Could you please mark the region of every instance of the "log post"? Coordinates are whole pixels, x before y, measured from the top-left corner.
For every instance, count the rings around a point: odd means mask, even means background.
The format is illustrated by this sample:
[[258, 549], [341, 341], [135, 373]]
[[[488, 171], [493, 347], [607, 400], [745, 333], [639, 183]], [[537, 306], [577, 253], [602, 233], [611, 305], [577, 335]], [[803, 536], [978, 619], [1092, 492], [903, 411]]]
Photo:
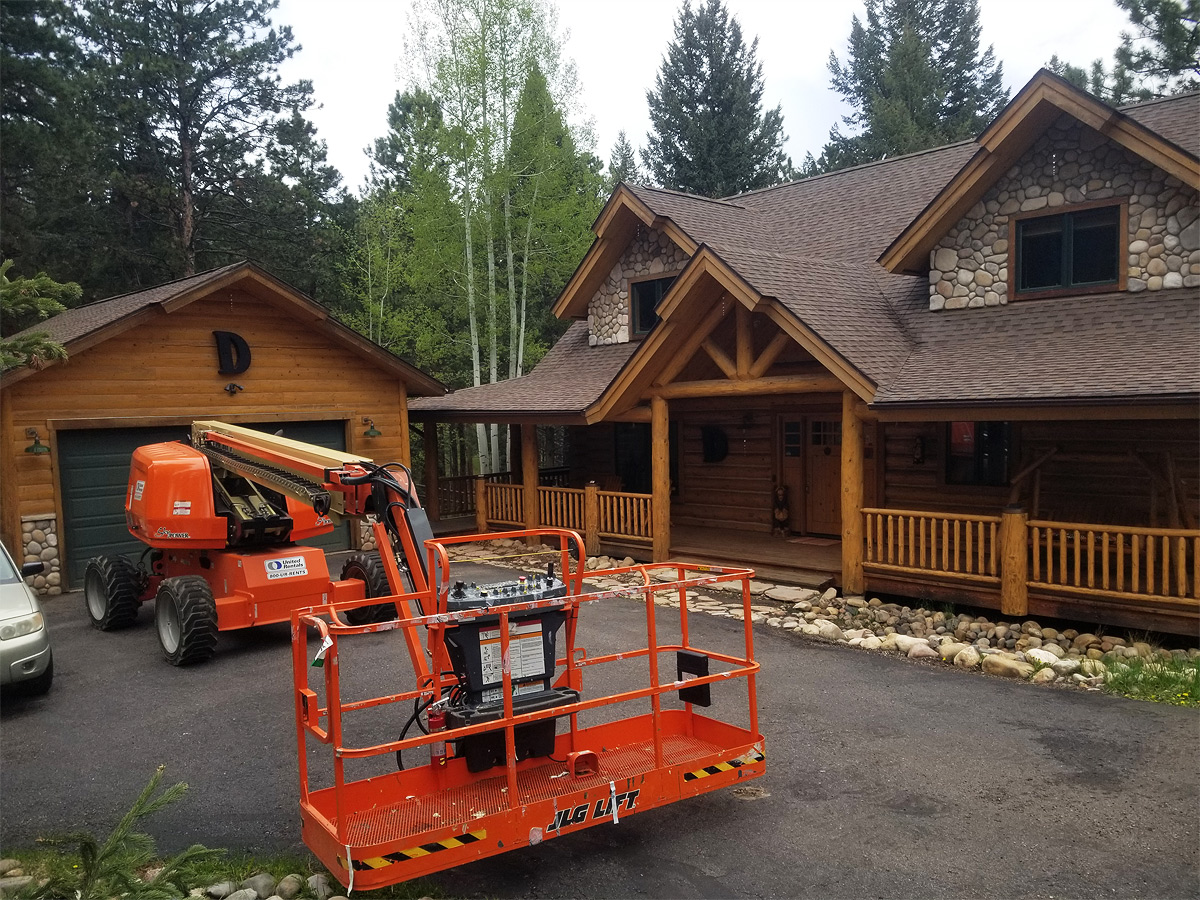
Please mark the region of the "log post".
[[652, 493], [652, 562], [663, 562], [669, 558], [671, 542], [670, 525], [670, 472], [668, 404], [664, 398], [655, 396], [651, 398]]
[[843, 392], [843, 406], [841, 444], [841, 470], [842, 588], [845, 595], [858, 595], [864, 592], [863, 559], [864, 529], [862, 512], [864, 492], [864, 432], [863, 423], [856, 413], [858, 398], [849, 390]]
[[584, 528], [585, 552], [590, 556], [599, 556], [600, 539], [599, 535], [600, 525], [599, 487], [595, 481], [590, 481], [584, 487]]
[[423, 499], [423, 505], [430, 522], [440, 520], [440, 503], [438, 486], [439, 472], [439, 454], [437, 434], [437, 423], [430, 421], [424, 422], [423, 443], [425, 495]]
[[[526, 423], [520, 426], [520, 437], [523, 495], [523, 506], [525, 529], [535, 529], [540, 527], [539, 488], [539, 467], [536, 424]], [[526, 542], [530, 546], [538, 546], [541, 540], [536, 537], [529, 537]]]
[[1025, 510], [1018, 506], [1009, 506], [1002, 511], [999, 538], [1001, 546], [1001, 613], [1006, 616], [1024, 616], [1028, 614], [1028, 556], [1027, 543], [1028, 517]]
[[488, 532], [488, 515], [487, 502], [486, 479], [485, 475], [476, 475], [474, 480], [476, 515], [476, 533], [482, 534]]

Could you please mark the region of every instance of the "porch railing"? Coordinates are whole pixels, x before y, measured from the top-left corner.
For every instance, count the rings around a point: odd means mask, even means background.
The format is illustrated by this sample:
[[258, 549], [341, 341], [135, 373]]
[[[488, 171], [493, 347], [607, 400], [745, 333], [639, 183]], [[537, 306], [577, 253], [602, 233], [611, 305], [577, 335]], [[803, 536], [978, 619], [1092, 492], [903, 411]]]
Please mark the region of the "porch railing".
[[[451, 476], [439, 477], [437, 481], [438, 499], [438, 517], [443, 518], [450, 518], [474, 515], [476, 511], [476, 495], [475, 482], [481, 478], [489, 484], [512, 484], [512, 472], [504, 471], [481, 476], [473, 475]], [[570, 471], [568, 467], [548, 467], [539, 470], [539, 483], [544, 486], [567, 487]]]
[[865, 533], [864, 571], [887, 576], [914, 576], [949, 583], [964, 583], [999, 592], [1002, 612], [1022, 616], [1028, 611], [1028, 595], [1103, 598], [1170, 610], [1200, 613], [1200, 530], [1133, 527], [1030, 520], [1022, 510], [1008, 510], [998, 517], [873, 508], [863, 510]]
[[1029, 587], [1051, 588], [1071, 593], [1106, 594], [1144, 599], [1194, 601], [1200, 597], [1200, 532], [1193, 530], [1125, 527], [1029, 520], [1031, 553]]
[[[649, 546], [653, 541], [653, 503], [651, 495], [600, 490], [594, 483], [581, 489], [540, 485], [538, 492], [538, 526], [569, 528], [583, 533], [588, 554], [598, 554], [601, 540]], [[492, 526], [529, 526], [531, 521], [525, 517], [524, 485], [481, 482], [476, 482], [477, 527], [482, 531]]]
[[998, 557], [1000, 517], [869, 508], [864, 510], [866, 539], [864, 565], [906, 573], [929, 572], [976, 581], [999, 583]]

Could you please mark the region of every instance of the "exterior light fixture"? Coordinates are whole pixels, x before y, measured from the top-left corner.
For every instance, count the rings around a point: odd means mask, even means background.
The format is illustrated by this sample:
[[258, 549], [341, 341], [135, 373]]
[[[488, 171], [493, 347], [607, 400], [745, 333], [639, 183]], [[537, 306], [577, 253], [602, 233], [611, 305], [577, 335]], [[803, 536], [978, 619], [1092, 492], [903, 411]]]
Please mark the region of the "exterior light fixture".
[[50, 448], [40, 442], [39, 434], [37, 428], [26, 428], [26, 436], [33, 439], [33, 443], [29, 446], [25, 448], [25, 452], [37, 455], [41, 455], [50, 453]]
[[364, 416], [361, 421], [369, 427], [363, 433], [363, 437], [373, 438], [381, 436], [382, 433], [376, 428], [372, 419], [368, 417]]

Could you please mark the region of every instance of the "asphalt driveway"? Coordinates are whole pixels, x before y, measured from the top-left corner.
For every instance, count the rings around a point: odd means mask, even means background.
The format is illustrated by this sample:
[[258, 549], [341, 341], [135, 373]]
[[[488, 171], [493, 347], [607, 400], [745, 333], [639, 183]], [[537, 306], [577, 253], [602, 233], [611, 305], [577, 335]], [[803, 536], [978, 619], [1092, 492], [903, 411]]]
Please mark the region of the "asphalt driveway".
[[[1019, 684], [830, 645], [757, 626], [760, 722], [766, 738], [768, 771], [751, 792], [721, 791], [439, 874], [431, 879], [451, 896], [522, 897], [1197, 897], [1199, 881], [1200, 717], [1196, 711]], [[0, 848], [27, 846], [43, 833], [112, 827], [160, 762], [167, 765], [167, 781], [188, 781], [188, 795], [147, 823], [165, 852], [194, 843], [261, 851], [300, 851], [295, 748], [290, 695], [290, 641], [286, 625], [222, 634], [215, 660], [198, 668], [174, 669], [161, 660], [148, 607], [134, 629], [105, 635], [90, 629], [78, 593], [46, 604], [56, 662], [56, 683], [45, 700], [5, 697], [0, 722]], [[590, 605], [583, 630], [602, 645], [635, 645], [644, 634], [644, 608], [628, 599]], [[363, 655], [373, 678], [408, 668], [399, 645], [378, 634]], [[730, 646], [742, 632], [737, 621], [692, 615], [692, 636], [700, 644]]]

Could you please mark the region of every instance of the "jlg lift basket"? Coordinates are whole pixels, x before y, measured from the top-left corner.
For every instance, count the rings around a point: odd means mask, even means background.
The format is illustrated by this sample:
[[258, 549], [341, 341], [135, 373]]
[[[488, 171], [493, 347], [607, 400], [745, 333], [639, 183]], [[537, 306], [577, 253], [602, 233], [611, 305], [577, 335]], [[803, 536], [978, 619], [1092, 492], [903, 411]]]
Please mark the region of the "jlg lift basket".
[[[636, 573], [643, 583], [635, 587], [583, 594], [582, 540], [572, 531], [544, 529], [486, 535], [486, 539], [538, 537], [556, 542], [566, 596], [508, 603], [483, 609], [449, 611], [449, 578], [443, 574], [429, 590], [384, 599], [403, 611], [395, 621], [357, 626], [345, 624], [345, 610], [381, 599], [322, 606], [293, 613], [293, 660], [304, 842], [347, 887], [370, 890], [602, 824], [764, 774], [764, 743], [758, 728], [749, 585], [751, 570], [671, 563], [676, 580], [661, 583], [650, 576], [665, 566], [635, 566], [588, 573], [594, 577]], [[502, 666], [502, 715], [481, 722], [372, 746], [347, 746], [342, 727], [350, 714], [425, 698], [434, 708], [457, 681], [449, 677], [446, 632], [471, 629], [484, 617], [497, 620]], [[340, 644], [366, 634], [396, 629], [404, 633], [419, 683], [414, 690], [352, 700], [341, 698]], [[564, 617], [553, 685], [571, 702], [528, 712], [513, 712], [512, 652], [519, 633], [510, 639], [510, 627], [540, 611]], [[744, 614], [744, 648], [730, 655], [692, 645], [688, 630], [687, 589], [719, 582], [740, 582]], [[575, 641], [581, 604], [637, 594], [645, 600], [646, 645], [591, 658]], [[591, 697], [584, 692], [584, 672], [592, 667], [644, 659], [648, 684], [636, 690]], [[747, 728], [699, 712], [713, 683], [744, 679], [748, 709], [737, 711]], [[357, 780], [346, 780], [345, 761], [419, 750], [426, 764]], [[465, 739], [486, 734], [495, 742], [502, 732], [505, 763], [473, 773], [465, 756], [444, 755], [443, 744], [470, 745]], [[669, 593], [679, 599], [679, 643], [658, 643], [654, 600]], [[330, 747], [333, 785], [320, 788], [310, 786], [308, 746], [311, 739]], [[647, 712], [581, 728], [579, 714], [631, 701], [646, 701]], [[556, 719], [565, 725], [553, 738], [553, 753], [517, 760], [524, 735], [553, 733]], [[446, 545], [481, 539], [482, 535], [426, 541], [430, 572], [449, 573]], [[313, 663], [308, 638], [315, 633], [323, 666], [323, 699], [308, 685]], [[664, 676], [659, 672], [659, 653], [675, 651], [679, 669]], [[679, 693], [683, 708], [663, 708], [663, 695]], [[708, 673], [710, 660], [724, 670]]]

